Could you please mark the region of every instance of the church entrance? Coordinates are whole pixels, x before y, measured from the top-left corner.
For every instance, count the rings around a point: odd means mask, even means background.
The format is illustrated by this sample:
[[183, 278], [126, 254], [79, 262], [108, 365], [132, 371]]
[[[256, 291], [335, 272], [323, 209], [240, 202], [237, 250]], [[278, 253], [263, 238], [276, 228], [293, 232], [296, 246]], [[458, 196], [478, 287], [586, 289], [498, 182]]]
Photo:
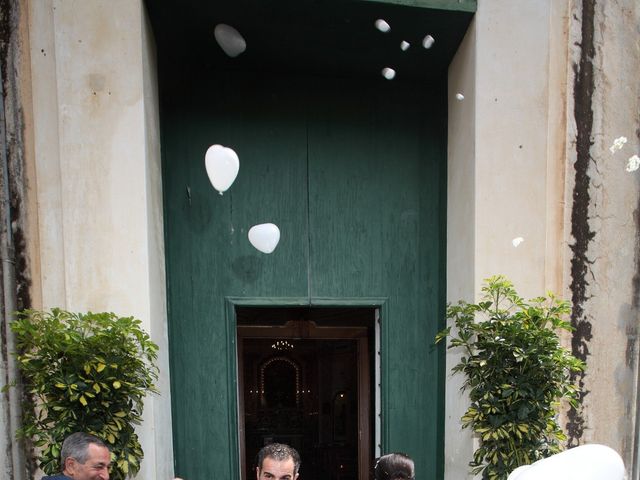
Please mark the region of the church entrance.
[[298, 450], [302, 459], [301, 475], [307, 480], [363, 480], [369, 478], [369, 470], [373, 460], [375, 396], [371, 391], [375, 381], [375, 308], [256, 308], [238, 307], [237, 312], [239, 403], [239, 437], [243, 478], [253, 479], [257, 453], [262, 446], [274, 442], [287, 443]]

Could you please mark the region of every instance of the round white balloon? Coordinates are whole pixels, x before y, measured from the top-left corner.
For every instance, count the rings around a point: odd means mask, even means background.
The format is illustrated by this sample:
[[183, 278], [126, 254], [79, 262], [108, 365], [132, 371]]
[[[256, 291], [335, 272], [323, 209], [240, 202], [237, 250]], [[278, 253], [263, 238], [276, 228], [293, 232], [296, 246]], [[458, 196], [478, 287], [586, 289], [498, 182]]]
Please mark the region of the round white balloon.
[[576, 447], [538, 461], [527, 467], [519, 467], [511, 473], [507, 480], [623, 480], [625, 473], [624, 464], [619, 454], [614, 450], [606, 446], [597, 444], [590, 444]]
[[230, 148], [216, 144], [209, 147], [205, 156], [205, 166], [210, 181], [214, 188], [222, 194], [232, 185], [237, 176], [239, 169], [239, 160], [238, 156], [234, 150]]
[[378, 19], [375, 21], [375, 25], [378, 30], [384, 33], [385, 33], [389, 32], [391, 28], [389, 24], [383, 19]]
[[530, 468], [532, 466], [530, 465], [525, 465], [519, 467], [512, 471], [507, 480], [513, 480], [515, 479], [526, 470]]
[[269, 254], [273, 252], [278, 244], [280, 239], [280, 230], [274, 223], [266, 223], [265, 224], [261, 224], [251, 227], [248, 233], [248, 238], [251, 244], [258, 250], [266, 254]]
[[224, 24], [217, 24], [214, 30], [214, 35], [217, 42], [224, 52], [230, 57], [236, 57], [246, 50], [246, 42], [242, 36], [234, 27]]
[[395, 70], [389, 67], [384, 67], [386, 68], [383, 68], [381, 74], [382, 72], [383, 77], [387, 79], [387, 80], [391, 80], [395, 77], [396, 73]]
[[426, 35], [423, 40], [423, 47], [426, 49], [430, 49], [433, 45], [435, 42], [435, 41], [434, 37], [430, 35]]

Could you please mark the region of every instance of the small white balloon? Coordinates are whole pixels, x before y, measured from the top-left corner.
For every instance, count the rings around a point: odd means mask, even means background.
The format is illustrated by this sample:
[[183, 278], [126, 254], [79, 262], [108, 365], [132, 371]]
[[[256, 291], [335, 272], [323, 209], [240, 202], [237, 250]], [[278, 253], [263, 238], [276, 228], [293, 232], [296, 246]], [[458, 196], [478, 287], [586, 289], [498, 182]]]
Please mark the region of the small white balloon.
[[375, 21], [375, 27], [380, 31], [384, 33], [385, 33], [389, 32], [391, 28], [389, 24], [384, 20], [383, 19], [379, 19]]
[[383, 77], [387, 79], [387, 80], [391, 80], [395, 77], [396, 73], [394, 69], [388, 67], [384, 67], [386, 68], [383, 68], [382, 73]]
[[524, 240], [524, 238], [522, 237], [517, 237], [512, 240], [512, 243], [514, 247], [518, 247]]
[[423, 40], [422, 44], [425, 49], [430, 49], [433, 45], [435, 41], [434, 37], [433, 37], [430, 35], [426, 35]]
[[400, 47], [402, 51], [406, 51], [410, 46], [411, 45], [407, 42], [403, 40], [400, 45]]
[[226, 24], [217, 24], [214, 30], [214, 35], [218, 44], [229, 57], [236, 57], [246, 50], [246, 42], [240, 33], [233, 27]]
[[205, 165], [208, 177], [212, 185], [221, 195], [232, 185], [236, 178], [239, 170], [239, 160], [238, 156], [234, 150], [230, 148], [216, 144], [209, 147], [205, 156]]
[[464, 96], [462, 93], [457, 93], [456, 96], [455, 96], [458, 101], [460, 101], [464, 100], [465, 97]]
[[509, 476], [507, 480], [623, 480], [625, 473], [624, 464], [619, 454], [614, 450], [606, 446], [597, 444], [589, 444], [573, 448], [538, 461], [529, 466], [516, 468]]
[[280, 238], [280, 230], [275, 224], [271, 223], [265, 223], [250, 227], [248, 234], [248, 238], [251, 244], [258, 250], [266, 254], [272, 253], [278, 245]]

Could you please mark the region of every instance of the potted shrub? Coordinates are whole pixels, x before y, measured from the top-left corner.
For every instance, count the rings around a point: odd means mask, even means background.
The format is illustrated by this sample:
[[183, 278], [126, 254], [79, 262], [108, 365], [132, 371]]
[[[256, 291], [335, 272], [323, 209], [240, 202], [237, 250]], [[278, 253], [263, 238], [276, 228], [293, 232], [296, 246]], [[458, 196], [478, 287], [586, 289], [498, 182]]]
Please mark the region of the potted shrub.
[[39, 449], [38, 462], [44, 473], [53, 474], [60, 471], [59, 459], [62, 440], [71, 433], [84, 430], [104, 440], [111, 448], [113, 465], [110, 478], [120, 480], [139, 471], [143, 452], [134, 429], [140, 422], [143, 409], [143, 399], [148, 392], [155, 392], [157, 347], [140, 327], [141, 321], [131, 317], [119, 317], [112, 313], [74, 313], [54, 308], [50, 313], [30, 310], [18, 313], [17, 318], [10, 326], [16, 337], [18, 367], [22, 375], [24, 392], [34, 402], [24, 406], [23, 425], [18, 434], [31, 440]]
[[463, 355], [451, 371], [466, 375], [463, 387], [469, 394], [470, 404], [461, 420], [463, 427], [472, 429], [481, 441], [469, 465], [473, 474], [482, 473], [482, 479], [506, 479], [512, 470], [558, 452], [566, 438], [557, 421], [557, 413], [560, 401], [564, 399], [572, 405], [577, 403], [577, 388], [571, 381], [571, 372], [583, 370], [584, 364], [561, 346], [557, 331], [572, 329], [564, 319], [570, 312], [569, 303], [558, 299], [552, 294], [526, 301], [518, 295], [511, 282], [502, 276], [494, 276], [485, 281], [482, 301], [476, 304], [462, 301], [455, 305], [448, 305], [446, 315], [456, 328], [447, 327], [436, 336], [437, 343], [449, 336], [449, 348], [459, 349]]

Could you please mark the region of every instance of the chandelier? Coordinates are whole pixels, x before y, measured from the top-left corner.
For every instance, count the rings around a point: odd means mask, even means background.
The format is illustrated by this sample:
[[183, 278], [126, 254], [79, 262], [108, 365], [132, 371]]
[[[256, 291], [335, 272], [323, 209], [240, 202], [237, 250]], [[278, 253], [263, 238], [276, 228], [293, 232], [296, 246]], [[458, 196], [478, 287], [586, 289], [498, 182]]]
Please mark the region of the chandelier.
[[278, 351], [286, 351], [291, 350], [295, 347], [292, 344], [285, 340], [279, 340], [277, 341], [271, 345], [271, 348]]

